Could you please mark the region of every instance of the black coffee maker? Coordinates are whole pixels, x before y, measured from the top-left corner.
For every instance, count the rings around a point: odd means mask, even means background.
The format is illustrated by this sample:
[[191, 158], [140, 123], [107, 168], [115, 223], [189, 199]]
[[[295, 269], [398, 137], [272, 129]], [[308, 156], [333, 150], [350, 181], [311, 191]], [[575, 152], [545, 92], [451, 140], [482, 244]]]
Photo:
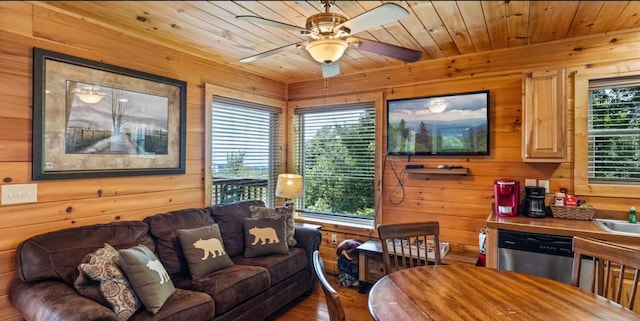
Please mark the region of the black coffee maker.
[[521, 212], [526, 216], [536, 218], [541, 218], [546, 217], [545, 194], [546, 189], [543, 187], [525, 186], [525, 197], [521, 205]]

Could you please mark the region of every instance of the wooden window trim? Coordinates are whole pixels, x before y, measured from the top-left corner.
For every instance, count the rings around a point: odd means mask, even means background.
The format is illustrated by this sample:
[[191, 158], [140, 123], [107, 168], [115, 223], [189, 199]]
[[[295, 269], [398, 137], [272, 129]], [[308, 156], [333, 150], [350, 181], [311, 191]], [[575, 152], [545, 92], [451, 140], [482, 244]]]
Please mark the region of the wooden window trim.
[[[211, 119], [212, 113], [211, 106], [215, 95], [227, 97], [239, 100], [243, 100], [278, 108], [282, 110], [282, 114], [281, 118], [286, 123], [282, 123], [280, 135], [284, 136], [280, 140], [284, 145], [280, 148], [286, 151], [286, 144], [284, 144], [288, 128], [286, 121], [288, 118], [286, 105], [285, 101], [267, 97], [251, 93], [205, 83], [205, 100], [204, 111], [205, 115], [204, 132], [204, 177], [211, 178], [212, 174], [211, 166], [212, 162], [211, 155], [212, 144], [211, 139]], [[212, 185], [209, 179], [209, 183], [205, 180], [203, 195], [205, 206], [212, 206]], [[287, 168], [284, 153], [281, 160], [280, 168]]]
[[[345, 104], [368, 101], [373, 101], [375, 110], [375, 124], [376, 128], [375, 135], [375, 169], [374, 182], [375, 186], [374, 195], [375, 216], [374, 221], [374, 226], [382, 222], [381, 200], [382, 190], [382, 162], [384, 146], [383, 131], [385, 112], [384, 114], [383, 95], [382, 91], [369, 93], [343, 96], [335, 96], [293, 101], [287, 102], [287, 129], [286, 146], [292, 146], [295, 141], [293, 127], [294, 125], [292, 116], [296, 108], [303, 108], [341, 104]], [[287, 171], [293, 171], [294, 158], [293, 149], [288, 147], [287, 152]]]
[[640, 59], [632, 60], [596, 65], [588, 65], [577, 68], [573, 71], [574, 79], [574, 146], [576, 146], [574, 154], [574, 186], [575, 194], [580, 195], [608, 197], [629, 197], [630, 194], [637, 195], [640, 191], [640, 186], [636, 185], [608, 184], [599, 183], [597, 184], [589, 184], [588, 179], [588, 142], [589, 86], [589, 80], [630, 76], [640, 76]]

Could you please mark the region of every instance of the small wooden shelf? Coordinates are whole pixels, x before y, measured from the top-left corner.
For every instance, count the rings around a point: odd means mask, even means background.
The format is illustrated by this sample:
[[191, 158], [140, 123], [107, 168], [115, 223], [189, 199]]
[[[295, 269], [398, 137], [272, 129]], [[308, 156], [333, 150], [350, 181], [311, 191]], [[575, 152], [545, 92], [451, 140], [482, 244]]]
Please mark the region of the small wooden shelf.
[[461, 168], [453, 168], [449, 169], [445, 168], [417, 168], [405, 169], [405, 172], [409, 173], [422, 174], [428, 174], [451, 175], [468, 175], [468, 168], [463, 167]]

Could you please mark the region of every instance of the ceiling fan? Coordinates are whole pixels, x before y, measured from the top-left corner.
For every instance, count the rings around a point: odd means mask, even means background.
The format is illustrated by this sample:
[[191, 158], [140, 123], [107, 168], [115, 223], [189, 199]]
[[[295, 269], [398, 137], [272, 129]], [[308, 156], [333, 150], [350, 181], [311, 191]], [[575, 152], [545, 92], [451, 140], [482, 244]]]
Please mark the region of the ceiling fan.
[[237, 19], [285, 29], [300, 31], [302, 35], [307, 35], [312, 39], [291, 44], [241, 59], [240, 62], [250, 62], [288, 50], [304, 46], [313, 59], [321, 63], [323, 75], [326, 79], [340, 74], [339, 61], [347, 48], [353, 48], [386, 56], [409, 62], [414, 62], [421, 59], [423, 52], [386, 43], [356, 37], [351, 35], [409, 16], [409, 12], [401, 6], [394, 3], [386, 3], [365, 12], [350, 19], [342, 15], [330, 12], [330, 8], [336, 1], [320, 1], [326, 12], [312, 15], [306, 19], [306, 27], [302, 27], [256, 16], [245, 15], [237, 16]]

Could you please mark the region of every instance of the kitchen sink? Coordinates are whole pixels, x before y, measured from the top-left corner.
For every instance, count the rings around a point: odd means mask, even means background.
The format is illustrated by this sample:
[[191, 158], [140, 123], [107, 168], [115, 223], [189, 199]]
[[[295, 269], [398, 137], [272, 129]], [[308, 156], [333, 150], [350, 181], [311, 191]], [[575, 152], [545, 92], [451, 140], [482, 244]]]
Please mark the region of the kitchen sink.
[[595, 223], [599, 226], [604, 230], [608, 232], [616, 234], [620, 234], [640, 236], [640, 223], [630, 223], [624, 220], [606, 219], [594, 219]]

